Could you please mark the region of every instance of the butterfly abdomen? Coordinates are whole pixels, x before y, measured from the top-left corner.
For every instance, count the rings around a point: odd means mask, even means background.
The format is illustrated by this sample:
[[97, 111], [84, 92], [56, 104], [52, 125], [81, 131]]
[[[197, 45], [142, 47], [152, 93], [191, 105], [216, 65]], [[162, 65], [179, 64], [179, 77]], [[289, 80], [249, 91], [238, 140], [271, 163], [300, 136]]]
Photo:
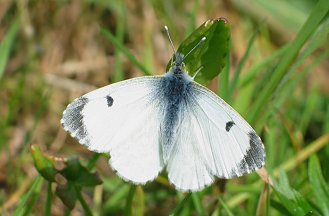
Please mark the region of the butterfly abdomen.
[[161, 139], [163, 156], [164, 161], [167, 161], [170, 155], [170, 153], [174, 145], [183, 117], [184, 109], [186, 109], [185, 105], [188, 98], [188, 94], [190, 86], [190, 80], [186, 78], [187, 75], [183, 73], [172, 73], [168, 72], [166, 76], [164, 76], [160, 85], [161, 93], [161, 100], [164, 101], [165, 106], [164, 109], [164, 117], [163, 122], [161, 126], [162, 130], [161, 132], [162, 134]]

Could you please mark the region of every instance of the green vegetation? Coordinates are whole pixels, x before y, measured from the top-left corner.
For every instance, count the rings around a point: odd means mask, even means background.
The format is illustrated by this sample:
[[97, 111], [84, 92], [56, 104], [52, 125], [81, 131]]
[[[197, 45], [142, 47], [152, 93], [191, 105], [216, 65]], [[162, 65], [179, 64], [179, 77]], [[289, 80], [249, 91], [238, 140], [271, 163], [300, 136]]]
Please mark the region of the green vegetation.
[[[219, 1], [116, 1], [96, 0], [74, 1], [17, 1], [10, 0], [0, 3], [0, 184], [0, 214], [5, 215], [226, 215], [329, 215], [329, 87], [328, 59], [329, 7], [327, 0], [311, 1], [243, 1], [239, 0]], [[164, 171], [156, 180], [143, 186], [135, 186], [121, 180], [111, 169], [108, 164], [109, 155], [90, 152], [65, 133], [60, 123], [61, 113], [73, 99], [93, 89], [128, 78], [145, 75], [163, 74], [172, 56], [172, 50], [163, 29], [164, 24], [168, 26], [175, 46], [182, 54], [187, 52], [204, 36], [208, 37], [201, 48], [187, 58], [185, 64], [191, 74], [203, 66], [196, 79], [200, 83], [205, 83], [236, 109], [256, 130], [261, 136], [267, 153], [265, 170], [232, 180], [218, 180], [211, 186], [198, 193], [180, 193], [171, 186]], [[205, 21], [225, 16], [228, 23], [218, 20], [206, 26], [201, 26]], [[267, 184], [266, 169], [274, 184]]]

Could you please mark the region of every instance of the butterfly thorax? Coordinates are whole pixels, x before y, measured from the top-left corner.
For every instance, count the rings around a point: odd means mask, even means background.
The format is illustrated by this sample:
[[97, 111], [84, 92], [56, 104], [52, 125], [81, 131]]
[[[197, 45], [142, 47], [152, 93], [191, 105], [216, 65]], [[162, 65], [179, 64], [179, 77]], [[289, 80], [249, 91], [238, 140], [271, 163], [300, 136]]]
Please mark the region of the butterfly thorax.
[[160, 96], [161, 94], [160, 100], [163, 101], [164, 107], [164, 120], [161, 126], [162, 130], [162, 134], [161, 139], [164, 161], [167, 161], [170, 156], [170, 153], [176, 141], [177, 135], [179, 132], [180, 124], [182, 121], [184, 109], [186, 105], [188, 99], [188, 95], [191, 87], [190, 85], [192, 80], [187, 73], [181, 70], [180, 65], [176, 66], [173, 66], [169, 72], [163, 77], [159, 90], [159, 92], [161, 88]]

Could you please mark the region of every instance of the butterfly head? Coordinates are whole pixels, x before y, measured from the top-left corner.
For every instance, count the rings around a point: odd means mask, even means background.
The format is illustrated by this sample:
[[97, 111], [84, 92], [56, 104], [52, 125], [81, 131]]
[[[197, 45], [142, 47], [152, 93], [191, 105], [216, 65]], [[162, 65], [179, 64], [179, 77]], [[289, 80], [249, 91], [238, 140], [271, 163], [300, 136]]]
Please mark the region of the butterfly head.
[[185, 69], [185, 64], [183, 63], [184, 59], [184, 55], [180, 53], [175, 53], [175, 59], [171, 66], [173, 71], [175, 72], [173, 73], [182, 73]]

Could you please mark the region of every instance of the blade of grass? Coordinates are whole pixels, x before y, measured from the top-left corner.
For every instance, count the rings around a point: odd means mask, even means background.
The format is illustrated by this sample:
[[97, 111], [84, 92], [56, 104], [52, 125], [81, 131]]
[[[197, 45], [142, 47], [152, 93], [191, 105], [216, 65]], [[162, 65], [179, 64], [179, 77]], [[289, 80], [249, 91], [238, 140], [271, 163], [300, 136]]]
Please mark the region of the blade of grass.
[[[36, 130], [37, 126], [41, 119], [43, 115], [46, 111], [48, 107], [49, 102], [48, 100], [50, 96], [49, 97], [49, 92], [46, 91], [46, 92], [40, 95], [40, 103], [36, 110], [36, 111], [34, 114], [33, 123], [24, 138], [24, 146], [29, 147], [28, 143], [30, 143], [30, 141], [35, 130]], [[29, 151], [29, 148], [25, 148], [24, 147], [23, 152]]]
[[10, 52], [12, 48], [13, 43], [18, 30], [19, 24], [19, 22], [17, 18], [11, 25], [6, 35], [0, 44], [0, 80], [2, 77], [4, 72], [9, 56]]
[[[230, 63], [230, 54], [227, 54], [227, 61], [225, 67], [224, 67], [219, 79], [219, 86], [217, 94], [220, 95], [221, 98], [227, 102], [231, 101], [230, 100], [229, 96], [229, 81]], [[230, 50], [230, 49], [231, 48], [227, 49]]]
[[290, 44], [287, 44], [277, 50], [271, 55], [267, 57], [261, 62], [257, 64], [252, 67], [247, 71], [245, 76], [241, 77], [242, 78], [238, 80], [238, 88], [243, 87], [250, 83], [256, 76], [259, 72], [260, 70], [266, 67], [276, 59], [282, 55], [288, 50], [289, 46], [288, 45]]
[[51, 188], [52, 184], [51, 182], [48, 182], [47, 191], [47, 197], [46, 201], [45, 214], [43, 215], [50, 216], [51, 216], [51, 212], [52, 198], [52, 192]]
[[[125, 7], [122, 1], [118, 1], [117, 4], [119, 12], [118, 11], [116, 28], [117, 26], [116, 33], [116, 37], [117, 41], [121, 44], [123, 44], [124, 40], [125, 26]], [[115, 57], [114, 70], [114, 74], [113, 81], [116, 82], [120, 81], [124, 79], [123, 66], [122, 57], [122, 53], [120, 53], [118, 47], [115, 47]]]
[[148, 69], [143, 66], [135, 57], [123, 44], [118, 41], [116, 37], [110, 32], [102, 28], [101, 31], [102, 34], [112, 43], [113, 43], [116, 48], [122, 51], [125, 55], [136, 67], [142, 71], [144, 75], [152, 75], [148, 70]]
[[134, 195], [132, 205], [132, 212], [134, 216], [143, 216], [144, 214], [144, 207], [145, 209], [144, 202], [144, 192], [141, 186], [136, 186], [135, 194]]
[[[329, 133], [329, 121], [325, 121], [323, 128], [323, 133]], [[324, 116], [325, 118], [323, 119], [329, 119], [329, 103], [327, 103], [326, 108], [326, 112]], [[326, 155], [329, 155], [329, 144], [328, 144], [325, 149], [324, 152], [325, 150]]]
[[86, 167], [88, 170], [92, 170], [96, 164], [96, 163], [100, 157], [102, 155], [99, 153], [94, 153], [92, 157], [89, 161]]
[[[218, 200], [221, 205], [225, 211], [228, 216], [234, 216], [234, 215], [226, 204], [222, 199], [223, 198], [219, 197]], [[218, 210], [218, 214], [216, 215], [219, 215], [219, 208]]]
[[23, 211], [27, 205], [28, 198], [29, 200], [37, 190], [39, 188], [40, 188], [43, 182], [43, 178], [41, 176], [37, 176], [39, 177], [36, 177], [27, 193], [23, 196], [18, 206], [14, 212], [13, 215], [14, 216], [22, 215]]
[[42, 186], [42, 184], [38, 184], [36, 188], [32, 194], [27, 205], [25, 207], [24, 212], [20, 215], [25, 216], [30, 215], [31, 212], [34, 208], [35, 210], [34, 205], [35, 203], [40, 194]]
[[11, 124], [15, 117], [17, 112], [18, 112], [20, 105], [21, 100], [22, 102], [23, 92], [25, 91], [26, 77], [26, 72], [24, 71], [20, 74], [19, 74], [17, 82], [17, 86], [14, 91], [10, 98], [9, 102], [7, 105], [7, 116], [0, 118], [0, 126], [1, 130], [0, 135], [0, 149], [6, 142], [6, 133], [3, 133], [9, 126]]
[[249, 116], [249, 120], [253, 125], [261, 115], [263, 110], [271, 98], [271, 96], [287, 72], [290, 66], [298, 54], [303, 45], [316, 29], [319, 25], [323, 18], [325, 17], [329, 10], [329, 5], [326, 0], [320, 0], [315, 6], [307, 20], [302, 27], [302, 28], [297, 35], [295, 39], [289, 46], [289, 52], [286, 52], [279, 63], [278, 66], [273, 73], [271, 80], [265, 87], [263, 91], [262, 90], [257, 98], [252, 110], [251, 111]]
[[[280, 91], [284, 93], [284, 91], [292, 93], [293, 89], [308, 72], [312, 71], [312, 68], [318, 65], [322, 60], [326, 59], [328, 54], [328, 50], [326, 50], [317, 56], [318, 57], [313, 58], [311, 63], [304, 68], [303, 68], [301, 72], [298, 71], [299, 67], [305, 62], [306, 58], [315, 52], [318, 48], [322, 46], [326, 46], [328, 41], [327, 36], [329, 32], [329, 20], [323, 23], [322, 23], [319, 29], [315, 35], [310, 39], [310, 41], [306, 47], [297, 58], [296, 62], [292, 65], [287, 74], [277, 89], [276, 95]], [[276, 98], [276, 106], [278, 107], [283, 103], [283, 99], [291, 94], [285, 94], [286, 97], [281, 96], [281, 102], [277, 102], [280, 100], [280, 96]], [[290, 90], [283, 90], [287, 85], [291, 85]], [[294, 77], [291, 77], [296, 73], [298, 74]]]
[[185, 34], [185, 37], [187, 37], [195, 30], [197, 26], [196, 25], [196, 16], [198, 13], [198, 9], [200, 8], [200, 4], [199, 0], [194, 0], [193, 9], [189, 15], [189, 20]]
[[154, 58], [155, 58], [153, 38], [154, 37], [153, 33], [152, 28], [148, 23], [144, 23], [143, 28], [143, 43], [143, 49], [141, 52], [141, 61], [140, 61], [144, 66], [144, 67], [148, 68], [149, 71], [155, 71]]
[[186, 194], [184, 198], [175, 208], [170, 215], [170, 216], [174, 216], [179, 215], [179, 214], [187, 202], [190, 200], [192, 193], [187, 193], [189, 194]]
[[133, 198], [136, 190], [136, 186], [135, 185], [131, 185], [130, 188], [127, 199], [125, 208], [124, 213], [124, 215], [128, 216], [132, 215], [132, 208]]
[[318, 204], [323, 215], [329, 215], [329, 188], [322, 174], [321, 169], [320, 163], [316, 155], [313, 155], [310, 159], [308, 168], [310, 184], [312, 191], [313, 189], [313, 194]]
[[239, 77], [240, 79], [240, 74], [245, 65], [246, 62], [248, 58], [253, 44], [254, 44], [256, 37], [258, 34], [260, 30], [260, 24], [255, 30], [248, 42], [248, 44], [244, 54], [243, 55], [239, 63], [238, 64], [234, 74], [233, 81], [232, 79], [231, 84], [229, 92], [229, 97], [231, 98], [238, 83]]
[[89, 207], [85, 200], [84, 199], [81, 193], [81, 191], [78, 187], [74, 185], [75, 190], [77, 195], [77, 199], [78, 199], [84, 211], [84, 215], [91, 216], [92, 216], [92, 212]]
[[130, 190], [129, 185], [125, 184], [121, 185], [118, 185], [117, 189], [112, 195], [105, 203], [103, 206], [103, 209], [104, 213], [110, 214], [110, 212], [119, 206], [120, 206], [120, 203], [126, 198], [129, 193]]
[[200, 197], [198, 193], [192, 193], [192, 197], [193, 203], [198, 214], [198, 215], [202, 216], [200, 215], [206, 215], [206, 212], [202, 204]]
[[[326, 51], [320, 54], [314, 58], [312, 62], [300, 71], [299, 69], [297, 72], [297, 67], [293, 70], [296, 70], [296, 74], [286, 81], [284, 85], [280, 88], [276, 94], [276, 99], [275, 104], [267, 109], [267, 116], [270, 116], [274, 111], [279, 110], [280, 110], [284, 102], [289, 100], [289, 98], [291, 94], [286, 94], [286, 92], [293, 92], [294, 90], [301, 81], [307, 74], [311, 72], [313, 68], [317, 66], [321, 62], [327, 59], [329, 55], [329, 50], [326, 50]], [[304, 113], [300, 119], [299, 122], [298, 126], [300, 131], [304, 132], [305, 131], [301, 128], [306, 127], [307, 121], [303, 119], [307, 117], [310, 118], [310, 116], [303, 116], [307, 113]], [[261, 129], [262, 127], [265, 123], [266, 118], [263, 118], [257, 125], [258, 129]], [[313, 96], [317, 97], [318, 96], [319, 97], [316, 91]], [[313, 103], [307, 103], [306, 106], [309, 106]], [[303, 124], [304, 126], [300, 125]]]

